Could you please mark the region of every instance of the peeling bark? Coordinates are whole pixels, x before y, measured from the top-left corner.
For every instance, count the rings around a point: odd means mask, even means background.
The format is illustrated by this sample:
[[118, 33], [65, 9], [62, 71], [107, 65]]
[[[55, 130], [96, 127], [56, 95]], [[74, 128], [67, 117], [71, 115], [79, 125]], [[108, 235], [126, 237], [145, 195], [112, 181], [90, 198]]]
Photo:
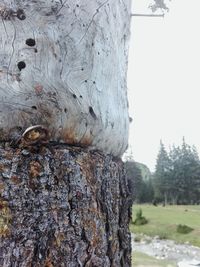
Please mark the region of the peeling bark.
[[116, 266], [131, 267], [130, 258], [130, 235], [128, 228], [130, 213], [130, 199], [122, 161], [112, 156], [102, 154], [96, 151], [90, 152], [85, 149], [72, 147], [39, 147], [34, 151], [26, 149], [14, 149], [6, 146], [0, 148], [0, 266], [5, 267], [16, 266], [25, 267], [32, 266], [61, 267], [94, 266], [99, 267]]

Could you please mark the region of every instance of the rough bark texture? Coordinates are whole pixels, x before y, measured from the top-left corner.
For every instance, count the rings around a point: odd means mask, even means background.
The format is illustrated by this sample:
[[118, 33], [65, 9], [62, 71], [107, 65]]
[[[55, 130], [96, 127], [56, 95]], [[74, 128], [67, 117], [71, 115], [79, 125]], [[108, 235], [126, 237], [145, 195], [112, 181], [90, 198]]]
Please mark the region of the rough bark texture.
[[128, 230], [130, 201], [123, 164], [120, 160], [108, 155], [106, 156], [96, 151], [90, 152], [81, 148], [69, 147], [43, 147], [31, 149], [14, 149], [6, 146], [0, 148], [0, 267], [7, 267], [15, 266], [26, 267], [33, 266], [62, 267], [94, 266], [103, 267], [131, 266], [130, 259], [130, 235]]
[[[105, 267], [130, 266], [130, 236], [128, 230], [129, 210], [130, 200], [122, 162], [112, 156], [121, 156], [127, 147], [129, 122], [126, 89], [126, 80], [130, 14], [130, 0], [6, 0], [0, 2], [0, 143], [5, 145], [0, 150], [0, 267], [15, 266], [27, 267], [32, 266], [61, 267], [94, 266]], [[70, 149], [69, 144], [77, 146]], [[98, 150], [105, 154], [99, 154]]]
[[131, 14], [130, 0], [6, 0], [0, 2], [0, 34], [1, 38], [0, 55], [0, 140], [17, 139], [27, 127], [39, 124], [45, 126], [50, 132], [51, 140], [87, 146], [117, 156], [121, 156], [127, 147], [129, 123], [126, 82], [129, 30]]

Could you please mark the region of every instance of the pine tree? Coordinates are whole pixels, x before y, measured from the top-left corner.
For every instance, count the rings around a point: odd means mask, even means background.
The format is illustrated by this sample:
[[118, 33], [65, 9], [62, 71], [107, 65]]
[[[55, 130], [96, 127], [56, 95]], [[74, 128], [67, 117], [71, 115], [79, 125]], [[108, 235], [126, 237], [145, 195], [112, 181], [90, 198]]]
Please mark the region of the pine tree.
[[172, 165], [172, 170], [171, 175], [172, 181], [171, 185], [172, 193], [174, 199], [178, 202], [182, 204], [187, 204], [192, 203], [197, 201], [198, 197], [200, 178], [200, 164], [198, 154], [195, 147], [191, 147], [190, 145], [186, 144], [184, 137], [183, 139], [181, 147], [174, 147], [170, 154]]
[[156, 169], [154, 177], [155, 177], [154, 181], [155, 193], [155, 197], [159, 199], [160, 200], [165, 201], [165, 204], [167, 204], [170, 187], [169, 181], [170, 177], [171, 164], [170, 159], [162, 141], [160, 141], [160, 147], [159, 152], [157, 158], [156, 165]]
[[131, 193], [132, 202], [133, 201], [140, 202], [141, 195], [143, 184], [141, 172], [141, 170], [139, 169], [134, 161], [128, 161], [124, 163], [126, 164], [125, 165], [126, 173], [129, 189]]
[[189, 204], [198, 203], [200, 198], [200, 163], [198, 154], [196, 149], [193, 145], [192, 147], [185, 142], [185, 138], [184, 137], [181, 146], [173, 146], [168, 154], [161, 140], [160, 147], [157, 159], [155, 175], [154, 176], [154, 186], [156, 198], [157, 198], [161, 201], [169, 202], [173, 204]]

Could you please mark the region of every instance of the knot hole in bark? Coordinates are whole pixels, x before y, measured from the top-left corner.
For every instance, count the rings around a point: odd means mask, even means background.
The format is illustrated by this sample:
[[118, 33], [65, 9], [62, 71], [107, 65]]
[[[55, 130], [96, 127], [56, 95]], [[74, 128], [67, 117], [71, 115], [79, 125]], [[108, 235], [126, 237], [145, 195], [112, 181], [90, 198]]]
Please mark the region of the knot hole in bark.
[[25, 20], [26, 18], [26, 16], [23, 9], [18, 9], [17, 12], [17, 18], [21, 20]]
[[34, 39], [30, 38], [26, 40], [26, 45], [31, 46], [31, 47], [35, 46], [36, 43]]
[[20, 61], [19, 63], [18, 61], [18, 65], [17, 63], [18, 68], [20, 71], [26, 67], [26, 65], [24, 61]]

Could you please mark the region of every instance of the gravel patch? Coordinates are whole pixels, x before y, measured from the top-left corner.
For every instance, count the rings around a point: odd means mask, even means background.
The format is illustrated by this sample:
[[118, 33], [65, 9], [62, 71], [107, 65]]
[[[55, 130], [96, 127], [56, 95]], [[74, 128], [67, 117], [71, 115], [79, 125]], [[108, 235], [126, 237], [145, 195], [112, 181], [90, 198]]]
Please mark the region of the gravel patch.
[[[141, 252], [154, 257], [157, 259], [163, 259], [171, 260], [177, 262], [177, 266], [182, 267], [192, 266], [196, 266], [200, 267], [200, 248], [191, 245], [186, 243], [184, 244], [178, 244], [174, 241], [170, 240], [160, 240], [158, 236], [153, 238], [143, 235], [142, 234], [141, 238], [140, 242], [135, 242], [135, 236], [136, 235], [132, 234], [132, 250], [135, 251]], [[189, 265], [192, 264], [194, 265]]]

